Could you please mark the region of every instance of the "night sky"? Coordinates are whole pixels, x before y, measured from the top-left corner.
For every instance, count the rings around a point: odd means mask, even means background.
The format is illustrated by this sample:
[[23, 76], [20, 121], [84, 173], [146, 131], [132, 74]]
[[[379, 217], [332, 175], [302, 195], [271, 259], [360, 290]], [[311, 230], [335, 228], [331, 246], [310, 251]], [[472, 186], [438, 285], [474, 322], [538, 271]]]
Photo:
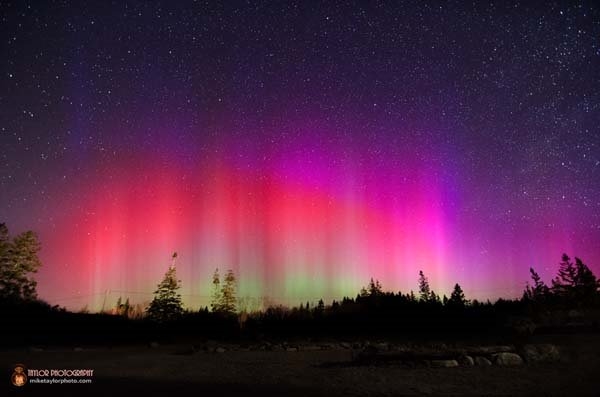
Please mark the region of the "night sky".
[[184, 301], [190, 308], [207, 304], [213, 269], [233, 269], [238, 276], [240, 296], [286, 304], [354, 296], [370, 277], [379, 278], [386, 290], [416, 291], [418, 271], [422, 269], [440, 296], [459, 282], [469, 298], [520, 297], [532, 265], [549, 283], [563, 252], [582, 258], [597, 275], [600, 271], [600, 5], [589, 2], [434, 2], [240, 2], [58, 1], [0, 1], [0, 221], [6, 222], [12, 234], [31, 229], [38, 232], [43, 246], [38, 291], [41, 299], [76, 309], [114, 303], [119, 296], [147, 303], [176, 251]]

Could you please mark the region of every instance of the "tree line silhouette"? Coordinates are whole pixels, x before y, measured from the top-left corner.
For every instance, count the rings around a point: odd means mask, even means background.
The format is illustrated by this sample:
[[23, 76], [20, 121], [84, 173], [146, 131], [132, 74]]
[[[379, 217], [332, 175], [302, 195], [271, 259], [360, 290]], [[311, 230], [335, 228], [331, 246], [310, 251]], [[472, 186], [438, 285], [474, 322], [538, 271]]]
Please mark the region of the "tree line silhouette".
[[[567, 323], [570, 317], [564, 313], [579, 313], [600, 308], [600, 283], [589, 267], [579, 257], [572, 261], [565, 253], [561, 259], [556, 277], [547, 286], [534, 269], [530, 268], [531, 277], [520, 299], [489, 301], [468, 300], [459, 284], [455, 284], [450, 296], [440, 296], [430, 287], [428, 277], [419, 270], [417, 281], [417, 292], [402, 293], [385, 291], [379, 280], [371, 279], [354, 298], [346, 297], [327, 306], [322, 299], [312, 306], [310, 302], [294, 307], [274, 305], [250, 313], [238, 309], [237, 282], [234, 272], [229, 269], [222, 278], [216, 268], [212, 280], [213, 289], [210, 305], [199, 310], [185, 310], [179, 291], [182, 281], [177, 279], [175, 261], [177, 254], [173, 253], [172, 262], [154, 293], [154, 297], [144, 313], [134, 311], [127, 298], [124, 302], [120, 297], [112, 315], [69, 312], [57, 306], [53, 307], [37, 299], [35, 281], [32, 276], [41, 265], [37, 256], [40, 246], [35, 233], [29, 231], [10, 239], [6, 225], [0, 224], [0, 308], [2, 317], [7, 319], [5, 330], [23, 343], [55, 338], [67, 329], [78, 329], [77, 337], [89, 340], [130, 342], [145, 338], [210, 336], [215, 337], [256, 338], [269, 337], [372, 336], [458, 338], [475, 336], [527, 338], [535, 327]], [[598, 327], [597, 321], [593, 319], [589, 326]]]

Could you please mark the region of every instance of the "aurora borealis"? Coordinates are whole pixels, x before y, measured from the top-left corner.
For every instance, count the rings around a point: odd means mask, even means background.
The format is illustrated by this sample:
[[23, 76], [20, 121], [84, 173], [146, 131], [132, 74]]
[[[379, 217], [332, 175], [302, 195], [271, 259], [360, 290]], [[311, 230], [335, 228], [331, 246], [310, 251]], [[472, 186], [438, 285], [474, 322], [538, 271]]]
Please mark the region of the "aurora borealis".
[[373, 276], [389, 291], [417, 289], [418, 270], [424, 270], [436, 292], [447, 295], [457, 281], [470, 299], [520, 296], [532, 265], [549, 282], [563, 251], [582, 258], [596, 274], [600, 267], [600, 9], [590, 2], [562, 2], [533, 7], [517, 2], [401, 2], [360, 3], [272, 2], [213, 4], [209, 2], [1, 2], [0, 144], [0, 218], [14, 233], [32, 228], [41, 236], [43, 267], [37, 276], [40, 298], [75, 309], [113, 304], [119, 296], [138, 302], [147, 302], [176, 250], [184, 302], [191, 308], [207, 305], [213, 269], [233, 269], [238, 277], [240, 296], [286, 304], [354, 296]]

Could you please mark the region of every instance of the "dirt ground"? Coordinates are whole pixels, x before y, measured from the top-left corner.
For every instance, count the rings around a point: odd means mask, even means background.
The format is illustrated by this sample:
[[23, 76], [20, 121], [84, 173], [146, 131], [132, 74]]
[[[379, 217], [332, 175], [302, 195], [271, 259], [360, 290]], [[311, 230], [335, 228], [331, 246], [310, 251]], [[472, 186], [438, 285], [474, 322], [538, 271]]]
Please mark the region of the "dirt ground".
[[[199, 352], [187, 354], [181, 346], [172, 345], [149, 348], [145, 346], [112, 348], [84, 348], [76, 351], [72, 348], [11, 349], [0, 352], [0, 361], [6, 381], [1, 381], [9, 395], [112, 396], [126, 395], [143, 396], [165, 395], [182, 396], [234, 396], [306, 396], [317, 395], [340, 396], [420, 395], [495, 396], [535, 395], [544, 396], [600, 395], [600, 335], [553, 335], [539, 339], [535, 342], [549, 342], [558, 345], [561, 351], [561, 360], [557, 363], [506, 368], [499, 367], [411, 368], [399, 365], [375, 366], [351, 366], [351, 350], [296, 351], [228, 351], [224, 353]], [[29, 384], [17, 389], [9, 384], [15, 363], [22, 363], [31, 369], [94, 369], [92, 384], [73, 384], [63, 385]], [[6, 395], [1, 388], [0, 396]]]

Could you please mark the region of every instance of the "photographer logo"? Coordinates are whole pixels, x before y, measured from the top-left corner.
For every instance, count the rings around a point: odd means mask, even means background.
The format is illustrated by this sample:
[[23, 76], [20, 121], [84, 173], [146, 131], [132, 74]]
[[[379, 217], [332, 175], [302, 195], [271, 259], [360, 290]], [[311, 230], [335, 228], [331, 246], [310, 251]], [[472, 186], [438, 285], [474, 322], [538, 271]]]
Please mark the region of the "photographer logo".
[[13, 373], [11, 377], [11, 381], [13, 385], [17, 387], [21, 387], [25, 385], [27, 382], [27, 378], [26, 371], [27, 373], [25, 366], [21, 364], [16, 364]]

